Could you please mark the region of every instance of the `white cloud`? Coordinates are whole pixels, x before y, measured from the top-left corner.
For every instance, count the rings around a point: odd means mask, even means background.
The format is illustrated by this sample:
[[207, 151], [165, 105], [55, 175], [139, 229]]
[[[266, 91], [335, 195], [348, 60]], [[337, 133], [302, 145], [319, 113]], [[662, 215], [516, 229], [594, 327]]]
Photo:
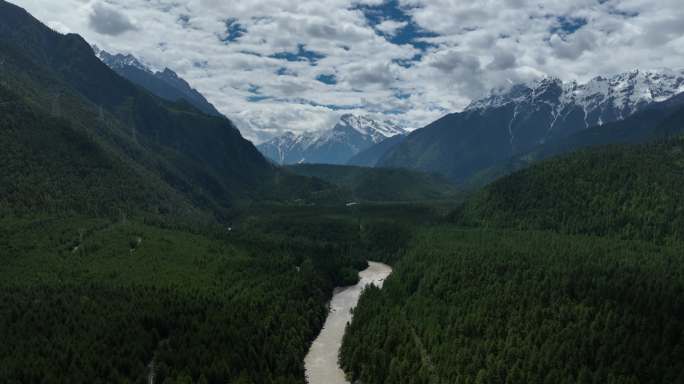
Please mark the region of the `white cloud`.
[[493, 60], [487, 65], [487, 69], [494, 70], [505, 70], [510, 69], [515, 67], [517, 59], [515, 55], [511, 52], [506, 50], [500, 50], [493, 53]]
[[[370, 23], [356, 5], [381, 5], [382, 0], [258, 0], [229, 2], [221, 0], [14, 0], [57, 31], [78, 33], [106, 50], [134, 54], [159, 69], [167, 66], [178, 72], [228, 116], [232, 118], [249, 138], [258, 141], [283, 131], [299, 131], [327, 128], [343, 112], [383, 114], [412, 128], [420, 127], [448, 112], [457, 111], [492, 88], [545, 75], [580, 80], [635, 68], [684, 67], [681, 58], [684, 53], [684, 8], [679, 0], [659, 0], [657, 6], [646, 0], [549, 0], [544, 2], [525, 0], [483, 0], [472, 3], [458, 0], [398, 0], [414, 23], [383, 17], [380, 23]], [[390, 40], [416, 26], [435, 34], [419, 40], [431, 44], [424, 53], [410, 44], [392, 44]], [[314, 63], [308, 60], [290, 61], [272, 55], [298, 52], [300, 46], [318, 56]], [[239, 26], [240, 36], [228, 39], [227, 19]], [[316, 79], [320, 75], [334, 75], [336, 84], [326, 84]], [[420, 53], [419, 60], [405, 64]]]
[[573, 34], [565, 39], [556, 33], [549, 40], [554, 55], [560, 58], [574, 60], [578, 59], [585, 51], [589, 51], [596, 47], [596, 37], [594, 33], [588, 30], [583, 29]]
[[405, 21], [401, 22], [389, 19], [383, 21], [374, 27], [375, 29], [389, 36], [395, 36], [399, 31], [407, 26], [408, 22]]
[[89, 19], [90, 27], [100, 34], [116, 36], [120, 35], [126, 32], [135, 30], [136, 28], [126, 15], [111, 7], [100, 2], [94, 4], [92, 13]]
[[71, 30], [65, 25], [58, 21], [52, 21], [48, 21], [47, 20], [46, 25], [55, 31], [56, 31], [62, 34], [66, 34], [71, 33]]

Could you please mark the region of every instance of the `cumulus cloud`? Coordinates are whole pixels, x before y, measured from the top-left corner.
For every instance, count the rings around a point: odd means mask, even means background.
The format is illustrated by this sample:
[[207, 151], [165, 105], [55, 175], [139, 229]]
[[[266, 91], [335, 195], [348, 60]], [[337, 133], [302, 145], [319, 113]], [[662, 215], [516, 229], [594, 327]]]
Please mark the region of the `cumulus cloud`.
[[376, 63], [371, 65], [365, 64], [353, 65], [348, 68], [349, 72], [349, 76], [345, 79], [356, 89], [363, 89], [372, 86], [378, 85], [384, 87], [389, 87], [394, 82], [396, 78], [390, 65], [386, 63]]
[[466, 53], [455, 51], [440, 51], [429, 57], [429, 64], [443, 72], [450, 73], [458, 70], [474, 73], [480, 70], [480, 61], [478, 57]]
[[684, 8], [679, 0], [659, 0], [656, 7], [650, 0], [545, 0], [486, 0], [475, 2], [447, 0], [306, 0], [298, 1], [274, 0], [228, 1], [218, 0], [14, 0], [57, 30], [75, 32], [108, 51], [134, 54], [156, 68], [171, 67], [205, 95], [251, 139], [259, 142], [281, 132], [325, 129], [342, 113], [351, 112], [390, 118], [410, 128], [418, 128], [447, 113], [457, 111], [494, 88], [547, 75], [582, 81], [598, 75], [640, 68], [681, 67], [684, 48]]
[[498, 71], [510, 69], [515, 67], [517, 59], [513, 53], [506, 51], [496, 51], [493, 56], [493, 60], [487, 65], [487, 69], [492, 70], [498, 70]]
[[389, 36], [393, 36], [397, 34], [401, 29], [405, 28], [409, 23], [405, 21], [402, 22], [389, 19], [383, 21], [374, 27], [377, 29], [377, 30]]
[[593, 33], [585, 30], [580, 30], [579, 32], [575, 33], [568, 37], [564, 38], [557, 34], [553, 35], [550, 40], [550, 44], [554, 54], [560, 58], [574, 60], [580, 57], [585, 51], [589, 51], [596, 47], [596, 41]]
[[113, 8], [103, 4], [104, 3], [97, 3], [93, 6], [93, 10], [89, 20], [90, 26], [98, 33], [106, 35], [118, 36], [128, 31], [131, 31], [136, 29], [132, 23], [125, 15]]

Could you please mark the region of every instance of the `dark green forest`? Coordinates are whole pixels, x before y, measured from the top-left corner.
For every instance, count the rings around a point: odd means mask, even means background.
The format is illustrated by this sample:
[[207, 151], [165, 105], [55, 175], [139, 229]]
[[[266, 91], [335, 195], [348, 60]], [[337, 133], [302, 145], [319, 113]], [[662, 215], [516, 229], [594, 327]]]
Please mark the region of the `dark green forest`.
[[651, 241], [684, 240], [684, 191], [682, 182], [684, 178], [684, 138], [674, 138], [636, 146], [613, 146], [605, 148], [585, 150], [543, 162], [499, 180], [484, 188], [452, 215], [455, 223], [478, 226], [560, 231], [566, 233], [575, 233], [617, 236], [623, 238], [638, 238]]
[[409, 201], [453, 200], [459, 197], [459, 191], [457, 187], [445, 178], [438, 175], [425, 173], [403, 169], [379, 168], [372, 168], [356, 166], [352, 166], [317, 164], [302, 164], [285, 167], [297, 175], [319, 178], [346, 190], [351, 198], [361, 201], [382, 201], [386, 202]]
[[635, 146], [614, 146], [585, 150], [539, 163], [506, 177], [475, 193], [447, 216], [444, 225], [415, 228], [413, 238], [394, 263], [394, 271], [381, 290], [372, 287], [363, 294], [344, 339], [340, 362], [352, 381], [374, 383], [684, 383], [684, 268], [682, 235], [684, 164], [681, 137]]
[[[658, 137], [658, 142], [583, 150], [540, 162], [553, 154], [538, 152], [531, 167], [507, 176], [468, 196], [441, 176], [398, 169], [321, 166], [277, 167], [264, 159], [227, 118], [205, 114], [186, 103], [163, 100], [124, 79], [98, 60], [89, 44], [77, 34], [57, 34], [20, 8], [0, 1], [0, 383], [305, 384], [303, 358], [324, 323], [334, 287], [353, 285], [369, 260], [386, 262], [395, 268], [383, 287], [365, 290], [344, 339], [339, 361], [353, 383], [375, 384], [590, 383], [684, 383], [684, 145], [681, 110], [650, 111], [606, 128], [624, 136], [589, 130], [553, 155], [595, 144], [633, 144]], [[478, 160], [481, 154], [440, 141], [440, 153]], [[642, 127], [655, 127], [642, 137]]]
[[11, 383], [116, 382], [146, 382], [152, 363], [157, 383], [303, 383], [303, 358], [311, 342], [324, 322], [333, 287], [355, 284], [368, 259], [395, 252], [402, 238], [402, 223], [385, 225], [372, 210], [351, 216], [346, 208], [333, 210], [327, 215], [302, 208], [293, 213], [284, 208], [276, 216], [271, 206], [269, 215], [245, 215], [229, 229], [220, 226], [195, 231], [188, 228], [166, 228], [136, 220], [116, 221], [101, 219], [4, 219], [0, 221], [0, 339], [0, 381]]
[[[61, 198], [90, 200], [91, 204], [60, 206], [61, 201], [48, 203], [51, 214], [80, 214], [102, 216], [121, 211], [130, 215], [143, 213], [198, 222], [229, 221], [239, 207], [255, 202], [274, 201], [285, 203], [296, 201], [344, 201], [337, 189], [322, 181], [294, 175], [272, 166], [240, 133], [227, 118], [206, 115], [184, 102], [172, 103], [157, 97], [122, 78], [98, 59], [87, 42], [75, 34], [61, 35], [48, 28], [23, 10], [3, 1], [0, 5], [0, 106], [9, 117], [1, 122], [8, 135], [3, 141], [7, 164], [13, 168], [5, 184], [16, 183], [11, 193], [22, 198], [43, 197], [53, 200], [52, 194], [60, 193]], [[13, 172], [22, 167], [34, 168], [37, 174], [50, 172], [49, 182], [25, 183], [25, 178], [38, 177]], [[44, 210], [39, 200], [26, 202], [32, 211]], [[56, 153], [49, 153], [51, 141], [55, 139]], [[60, 189], [50, 188], [54, 180]], [[41, 154], [34, 159], [30, 154]]]
[[684, 279], [683, 248], [681, 244], [674, 246], [660, 246], [637, 241], [620, 241], [596, 237], [559, 235], [546, 232], [519, 232], [444, 227], [422, 231], [398, 263], [382, 289], [368, 289], [363, 295], [345, 336], [341, 363], [352, 379], [368, 383], [684, 383]]
[[[304, 383], [302, 358], [324, 321], [333, 287], [356, 282], [358, 269], [364, 268], [374, 231], [362, 232], [359, 214], [352, 217], [341, 202], [348, 200], [343, 191], [319, 179], [297, 176], [270, 165], [226, 118], [205, 115], [185, 103], [172, 103], [158, 98], [118, 76], [95, 57], [89, 45], [78, 35], [58, 35], [16, 6], [0, 1], [0, 176], [0, 383], [74, 383], [147, 382], [152, 371], [156, 383]], [[339, 207], [342, 214], [323, 216], [306, 208], [322, 200]], [[293, 205], [304, 218], [287, 214]], [[259, 205], [268, 213], [257, 215]]]

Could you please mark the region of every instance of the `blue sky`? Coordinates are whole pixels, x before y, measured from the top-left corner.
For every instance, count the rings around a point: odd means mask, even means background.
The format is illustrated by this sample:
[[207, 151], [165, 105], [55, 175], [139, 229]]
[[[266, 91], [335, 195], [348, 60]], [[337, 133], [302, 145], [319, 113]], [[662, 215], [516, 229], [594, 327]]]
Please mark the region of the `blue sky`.
[[221, 0], [14, 0], [48, 25], [61, 32], [75, 32], [112, 53], [131, 53], [155, 69], [172, 68], [192, 84], [239, 126], [245, 136], [258, 142], [286, 131], [298, 132], [331, 128], [341, 113], [349, 112], [392, 120], [409, 129], [418, 128], [450, 112], [457, 112], [492, 89], [547, 76], [579, 81], [634, 69], [684, 68], [684, 11], [680, 0], [660, 0], [655, 7], [650, 0], [486, 0], [478, 1], [442, 0], [257, 0], [230, 2]]

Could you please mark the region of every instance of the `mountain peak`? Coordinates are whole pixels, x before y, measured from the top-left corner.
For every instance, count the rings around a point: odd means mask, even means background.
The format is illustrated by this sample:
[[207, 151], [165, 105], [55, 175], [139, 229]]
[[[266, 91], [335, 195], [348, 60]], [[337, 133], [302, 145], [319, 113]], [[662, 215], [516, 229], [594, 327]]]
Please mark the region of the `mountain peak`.
[[171, 80], [178, 81], [182, 81], [186, 83], [177, 73], [172, 70], [168, 68], [165, 68], [164, 70], [158, 73], [160, 77], [161, 76]]
[[367, 116], [362, 116], [351, 114], [343, 114], [335, 126], [328, 130], [317, 132], [305, 132], [301, 134], [295, 134], [287, 132], [280, 136], [259, 145], [258, 148], [264, 155], [281, 164], [312, 163], [344, 164], [353, 156], [364, 150], [393, 136], [406, 134], [404, 129], [389, 121], [377, 121]]
[[140, 60], [131, 54], [111, 54], [94, 45], [91, 47], [96, 56], [105, 64], [116, 72], [121, 76], [153, 93], [157, 96], [167, 100], [175, 102], [183, 100], [203, 112], [210, 115], [217, 116], [222, 116], [220, 112], [200, 93], [196, 90], [192, 88], [190, 84], [179, 76], [173, 70], [166, 68], [162, 71], [154, 71]]
[[557, 109], [562, 109], [570, 103], [577, 104], [587, 111], [587, 109], [615, 107], [623, 110], [627, 113], [632, 113], [645, 103], [656, 101], [662, 101], [684, 91], [684, 71], [663, 70], [649, 71], [635, 69], [630, 71], [613, 75], [608, 77], [598, 76], [584, 83], [579, 83], [575, 81], [564, 82], [557, 77], [546, 77], [527, 83], [512, 84], [508, 87], [495, 89], [485, 98], [474, 101], [466, 107], [466, 111], [481, 110], [501, 107], [508, 104], [533, 103], [541, 94], [550, 99], [545, 100]]
[[[624, 120], [650, 107], [684, 93], [684, 71], [660, 70], [653, 71], [640, 69], [609, 76], [600, 76], [583, 83], [574, 81], [566, 82], [551, 77], [524, 84], [513, 84], [507, 89], [494, 91], [490, 96], [474, 102], [462, 113], [450, 114], [423, 128], [413, 132], [409, 139], [385, 153], [378, 163], [381, 166], [417, 168], [423, 170], [442, 173], [457, 181], [464, 181], [479, 173], [548, 144], [552, 147], [574, 135], [593, 128], [590, 134], [600, 133], [604, 125]], [[609, 132], [605, 136], [613, 136], [617, 142], [625, 137], [624, 131], [617, 134], [606, 127]], [[635, 134], [646, 136], [652, 127], [645, 127]]]
[[341, 116], [340, 120], [333, 130], [353, 129], [363, 135], [370, 136], [375, 144], [387, 138], [397, 135], [406, 133], [406, 130], [392, 122], [387, 120], [383, 121], [377, 121], [366, 116], [363, 116], [351, 114], [346, 114]]
[[99, 48], [97, 45], [92, 45], [93, 51], [97, 57], [109, 67], [115, 69], [122, 69], [126, 67], [133, 67], [146, 72], [152, 73], [152, 71], [149, 67], [144, 64], [134, 56], [130, 54], [111, 54], [108, 52]]

